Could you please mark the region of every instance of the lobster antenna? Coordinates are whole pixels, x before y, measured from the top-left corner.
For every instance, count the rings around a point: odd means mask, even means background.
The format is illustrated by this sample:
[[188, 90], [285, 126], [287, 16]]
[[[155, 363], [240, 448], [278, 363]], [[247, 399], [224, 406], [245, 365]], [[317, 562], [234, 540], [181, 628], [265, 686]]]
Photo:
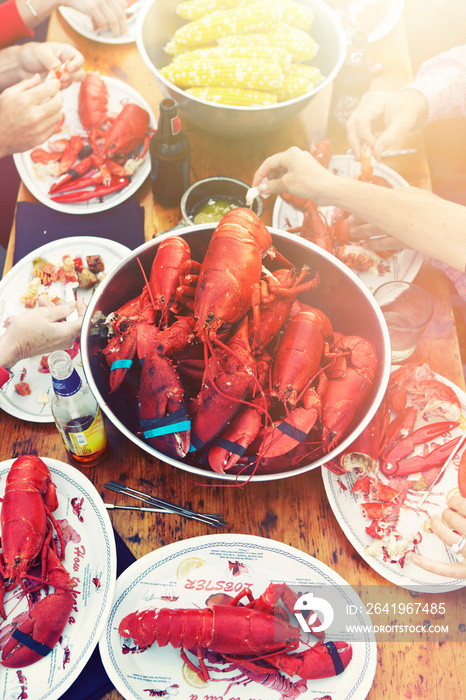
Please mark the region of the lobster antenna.
[[[137, 261], [141, 270], [148, 292], [154, 311], [156, 311], [156, 307], [155, 300], [153, 296], [152, 291], [150, 287], [149, 282], [146, 275], [141, 262], [140, 261], [139, 257], [136, 257]], [[162, 319], [162, 315], [160, 320], [158, 328], [160, 328], [160, 326]]]

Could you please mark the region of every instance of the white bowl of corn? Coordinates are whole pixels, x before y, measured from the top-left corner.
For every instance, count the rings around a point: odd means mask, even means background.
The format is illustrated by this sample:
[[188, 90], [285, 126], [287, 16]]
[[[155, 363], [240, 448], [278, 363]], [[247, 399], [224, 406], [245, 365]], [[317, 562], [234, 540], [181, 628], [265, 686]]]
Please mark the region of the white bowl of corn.
[[318, 92], [334, 80], [345, 59], [347, 42], [343, 28], [335, 14], [324, 0], [167, 0], [155, 0], [145, 5], [139, 15], [136, 37], [138, 49], [144, 61], [153, 73], [162, 92], [176, 101], [181, 116], [199, 128], [221, 135], [242, 136], [276, 128], [298, 114]]

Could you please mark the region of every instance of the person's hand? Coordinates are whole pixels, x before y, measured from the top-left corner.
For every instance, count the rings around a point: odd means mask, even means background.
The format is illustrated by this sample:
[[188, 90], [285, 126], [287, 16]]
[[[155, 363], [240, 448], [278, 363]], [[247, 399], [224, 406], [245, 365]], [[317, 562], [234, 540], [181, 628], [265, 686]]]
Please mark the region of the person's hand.
[[65, 0], [62, 4], [73, 8], [91, 16], [98, 28], [103, 31], [109, 29], [115, 37], [124, 34], [127, 28], [127, 23], [125, 11], [127, 4], [125, 0]]
[[366, 143], [372, 147], [374, 156], [379, 159], [382, 152], [393, 145], [397, 145], [408, 132], [421, 128], [427, 120], [428, 112], [428, 104], [426, 98], [419, 91], [409, 88], [398, 92], [392, 91], [369, 92], [363, 95], [359, 104], [347, 121], [347, 133], [349, 144], [356, 159], [360, 160], [362, 146]]
[[[65, 304], [38, 308], [26, 311], [15, 317], [5, 332], [0, 338], [0, 366], [9, 369], [18, 362], [26, 358], [60, 349], [69, 349], [79, 335], [85, 306], [82, 302], [70, 302]], [[69, 321], [65, 320], [77, 307], [79, 318], [75, 321]]]
[[59, 81], [55, 79], [42, 82], [37, 74], [31, 78], [24, 80], [0, 93], [0, 157], [25, 151], [41, 144], [49, 138], [54, 132], [61, 120], [63, 99], [59, 87]]
[[265, 160], [253, 176], [252, 187], [258, 187], [261, 194], [279, 194], [286, 192], [300, 198], [309, 198], [319, 205], [330, 204], [329, 197], [330, 187], [336, 176], [320, 164], [310, 153], [293, 146], [286, 151], [273, 155]]
[[396, 250], [406, 248], [406, 245], [396, 238], [392, 236], [388, 236], [383, 230], [372, 224], [366, 222], [354, 215], [350, 215], [347, 220], [349, 224], [349, 236], [352, 241], [362, 242], [366, 248], [376, 253]]
[[[451, 546], [459, 542], [462, 536], [466, 536], [466, 499], [457, 494], [455, 494], [449, 498], [447, 504], [449, 507], [443, 511], [442, 517], [436, 516], [431, 519], [431, 527], [433, 531], [447, 546]], [[456, 563], [440, 563], [418, 554], [411, 555], [410, 561], [416, 565], [432, 573], [453, 578], [466, 578], [466, 542], [462, 549], [461, 553], [464, 558], [462, 562]]]
[[52, 42], [29, 42], [21, 47], [18, 58], [19, 80], [27, 79], [38, 73], [44, 79], [54, 80], [55, 76], [51, 72], [65, 64], [65, 70], [60, 72], [59, 87], [63, 90], [73, 82], [80, 82], [85, 78], [84, 58], [80, 52], [71, 45]]

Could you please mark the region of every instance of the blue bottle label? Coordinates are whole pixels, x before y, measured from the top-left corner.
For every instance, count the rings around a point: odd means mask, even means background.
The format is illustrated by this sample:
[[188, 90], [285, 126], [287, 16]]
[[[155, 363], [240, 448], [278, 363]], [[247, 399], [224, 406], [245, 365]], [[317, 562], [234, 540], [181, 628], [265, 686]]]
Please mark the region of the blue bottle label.
[[80, 389], [82, 385], [82, 380], [75, 368], [72, 373], [68, 378], [64, 379], [57, 379], [52, 376], [52, 382], [53, 388], [56, 394], [63, 397], [68, 397], [73, 395], [77, 393]]

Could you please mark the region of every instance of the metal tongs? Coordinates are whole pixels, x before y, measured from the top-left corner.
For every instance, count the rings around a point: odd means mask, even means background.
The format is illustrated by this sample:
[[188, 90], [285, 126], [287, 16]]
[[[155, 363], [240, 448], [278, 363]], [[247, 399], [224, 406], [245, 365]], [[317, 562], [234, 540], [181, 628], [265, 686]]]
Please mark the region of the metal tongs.
[[120, 505], [105, 504], [108, 509], [118, 509], [137, 510], [147, 512], [156, 512], [176, 514], [181, 515], [189, 519], [194, 519], [200, 521], [217, 528], [225, 527], [227, 523], [220, 514], [210, 514], [200, 513], [164, 500], [136, 490], [114, 481], [104, 484], [104, 487], [110, 490], [130, 496], [143, 502], [148, 504], [153, 507], [140, 507]]

